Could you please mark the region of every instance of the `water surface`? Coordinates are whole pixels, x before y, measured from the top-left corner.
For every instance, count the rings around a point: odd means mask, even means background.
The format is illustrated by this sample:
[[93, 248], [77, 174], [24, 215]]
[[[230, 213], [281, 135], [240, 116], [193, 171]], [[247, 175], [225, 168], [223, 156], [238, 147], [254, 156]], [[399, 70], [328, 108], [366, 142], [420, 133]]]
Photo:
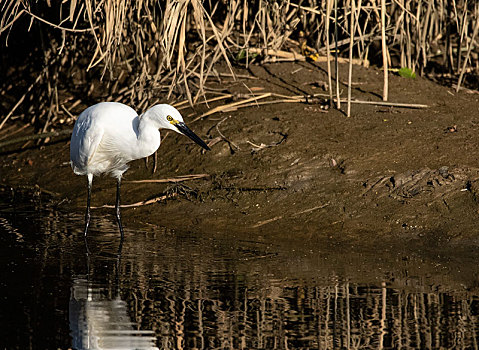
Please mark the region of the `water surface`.
[[274, 235], [237, 237], [227, 232], [220, 234], [195, 234], [146, 225], [134, 229], [126, 222], [126, 237], [120, 260], [116, 257], [119, 235], [113, 216], [94, 210], [90, 235], [91, 256], [87, 259], [82, 234], [83, 218], [81, 214], [58, 211], [38, 201], [6, 196], [0, 202], [1, 316], [0, 349], [98, 349], [102, 348], [147, 349], [227, 349], [440, 348], [477, 349], [479, 305], [477, 282], [477, 249], [472, 245], [450, 249], [419, 249], [382, 244], [380, 248], [357, 247], [335, 242], [334, 238], [275, 240]]

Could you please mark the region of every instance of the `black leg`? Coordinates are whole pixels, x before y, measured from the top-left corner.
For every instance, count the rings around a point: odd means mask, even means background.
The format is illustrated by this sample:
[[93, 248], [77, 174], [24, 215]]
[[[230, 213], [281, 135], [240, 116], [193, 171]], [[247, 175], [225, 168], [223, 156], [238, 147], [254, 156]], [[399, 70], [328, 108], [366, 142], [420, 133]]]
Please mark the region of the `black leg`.
[[117, 187], [116, 204], [115, 209], [116, 207], [116, 215], [121, 236], [120, 249], [123, 243], [124, 235], [121, 219], [120, 208], [120, 192], [121, 182], [121, 178], [118, 178], [117, 183]]
[[120, 240], [120, 241], [117, 253], [117, 256], [118, 262], [121, 257], [122, 250], [123, 244], [123, 240], [124, 242], [123, 235]]
[[121, 262], [121, 252], [119, 252], [119, 253], [116, 260], [115, 273], [115, 293], [114, 295], [119, 297], [120, 295], [120, 283], [119, 278]]
[[89, 174], [87, 177], [88, 181], [87, 186], [87, 206], [85, 216], [85, 222], [84, 237], [86, 249], [88, 255], [90, 253], [87, 242], [87, 235], [90, 222], [90, 208], [91, 196], [92, 182], [93, 176]]

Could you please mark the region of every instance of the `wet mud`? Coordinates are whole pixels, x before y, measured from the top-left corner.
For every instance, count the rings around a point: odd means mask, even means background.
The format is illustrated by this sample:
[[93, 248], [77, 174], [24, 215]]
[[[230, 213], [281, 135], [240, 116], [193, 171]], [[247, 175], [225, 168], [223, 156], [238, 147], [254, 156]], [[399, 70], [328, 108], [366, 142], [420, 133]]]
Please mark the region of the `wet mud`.
[[[203, 120], [191, 121], [207, 109], [204, 104], [182, 111], [191, 128], [211, 145], [211, 152], [205, 152], [181, 135], [166, 134], [158, 153], [157, 171], [152, 174], [152, 159], [134, 161], [125, 176], [122, 187], [122, 204], [132, 204], [164, 197], [168, 198], [149, 205], [136, 205], [122, 210], [124, 225], [132, 228], [144, 225], [160, 226], [200, 233], [225, 233], [243, 235], [261, 235], [281, 240], [323, 237], [355, 244], [374, 246], [379, 240], [409, 242], [426, 247], [432, 245], [449, 249], [457, 245], [476, 245], [478, 241], [479, 141], [479, 93], [470, 91], [458, 92], [423, 78], [410, 79], [390, 74], [390, 102], [428, 104], [428, 108], [416, 109], [353, 104], [351, 117], [334, 108], [326, 108], [323, 102], [266, 104], [211, 115]], [[4, 188], [29, 189], [42, 193], [58, 210], [82, 213], [86, 202], [86, 179], [73, 174], [69, 165], [69, 144], [67, 140], [54, 138], [40, 148], [31, 142], [18, 152], [18, 145], [3, 151], [0, 180]], [[211, 87], [232, 94], [273, 92], [288, 95], [328, 93], [321, 88], [327, 80], [324, 65], [303, 62], [253, 66], [240, 73], [252, 79], [224, 80], [213, 83]], [[354, 66], [352, 98], [369, 101], [380, 101], [383, 77], [378, 69]], [[92, 206], [113, 205], [116, 191], [114, 180], [108, 177], [94, 178]], [[194, 180], [164, 183], [139, 183], [133, 181], [172, 178], [193, 174], [206, 174]], [[102, 208], [93, 210], [93, 218], [109, 215], [114, 219], [112, 208]], [[347, 68], [341, 65], [340, 81], [347, 81]], [[230, 101], [210, 103], [210, 108]], [[346, 85], [341, 85], [342, 93], [346, 95]]]

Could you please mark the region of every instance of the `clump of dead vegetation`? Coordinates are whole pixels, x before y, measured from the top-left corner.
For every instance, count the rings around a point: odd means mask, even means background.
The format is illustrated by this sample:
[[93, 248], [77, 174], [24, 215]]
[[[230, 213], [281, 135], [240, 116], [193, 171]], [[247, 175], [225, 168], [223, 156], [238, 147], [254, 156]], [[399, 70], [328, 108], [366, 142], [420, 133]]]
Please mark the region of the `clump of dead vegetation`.
[[[208, 94], [220, 94], [208, 87], [208, 82], [226, 76], [235, 77], [235, 67], [259, 63], [297, 60], [328, 61], [330, 76], [328, 85], [332, 102], [334, 88], [340, 84], [331, 81], [338, 69], [333, 67], [331, 55], [349, 62], [380, 65], [386, 70], [383, 97], [387, 101], [387, 75], [392, 69], [411, 78], [416, 74], [428, 76], [459, 88], [465, 84], [474, 88], [478, 87], [479, 59], [478, 54], [479, 2], [463, 0], [343, 0], [228, 1], [206, 0], [125, 1], [121, 0], [95, 1], [62, 0], [58, 1], [6, 0], [0, 5], [1, 79], [0, 130], [9, 120], [18, 119], [35, 126], [41, 132], [47, 132], [62, 124], [71, 124], [78, 113], [86, 106], [101, 100], [119, 101], [132, 105], [139, 111], [161, 100], [173, 102], [186, 99], [191, 106]], [[337, 89], [337, 104], [342, 100]]]

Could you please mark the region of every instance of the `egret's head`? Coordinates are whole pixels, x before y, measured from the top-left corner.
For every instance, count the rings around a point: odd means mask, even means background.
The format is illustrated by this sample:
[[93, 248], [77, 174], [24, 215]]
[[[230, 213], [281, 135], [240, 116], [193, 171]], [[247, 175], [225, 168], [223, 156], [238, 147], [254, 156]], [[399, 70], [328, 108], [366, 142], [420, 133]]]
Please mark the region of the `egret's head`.
[[205, 149], [210, 150], [207, 144], [198, 136], [184, 123], [183, 118], [178, 110], [174, 107], [170, 105], [166, 104], [160, 104], [154, 106], [149, 109], [144, 113], [144, 117], [148, 118], [155, 123], [158, 129], [169, 129], [179, 133], [188, 137], [196, 143]]

